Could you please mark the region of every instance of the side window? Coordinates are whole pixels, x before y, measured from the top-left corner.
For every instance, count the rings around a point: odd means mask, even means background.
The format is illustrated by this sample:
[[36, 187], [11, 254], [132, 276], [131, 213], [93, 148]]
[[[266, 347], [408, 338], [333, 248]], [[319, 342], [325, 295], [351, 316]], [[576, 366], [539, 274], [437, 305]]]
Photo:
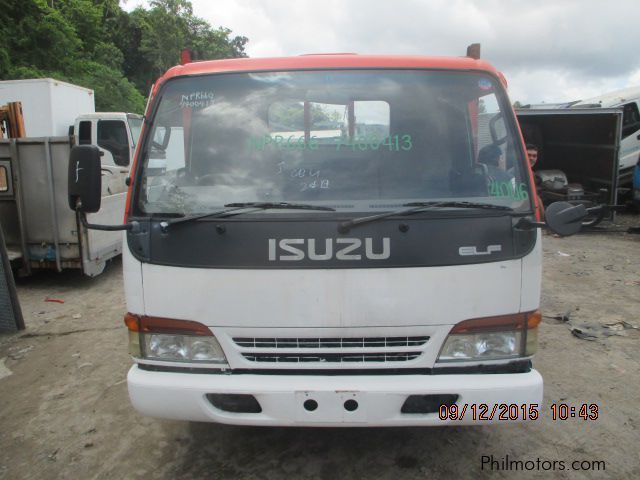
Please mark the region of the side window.
[[304, 103], [300, 101], [279, 101], [270, 105], [268, 111], [269, 138], [265, 139], [270, 142], [281, 141], [284, 139], [290, 143], [304, 143], [305, 130], [304, 121]]
[[[334, 144], [342, 139], [347, 139], [352, 136], [356, 139], [370, 138], [382, 141], [389, 135], [390, 115], [390, 107], [386, 101], [355, 101], [348, 104], [340, 104], [309, 102], [307, 104], [309, 119], [309, 137], [313, 137], [316, 144]], [[305, 135], [305, 126], [304, 121], [305, 111], [305, 103], [301, 101], [280, 101], [270, 105], [268, 113], [268, 122], [272, 139], [277, 143], [278, 138], [286, 139], [290, 142], [301, 142]]]
[[78, 140], [79, 145], [87, 145], [91, 144], [91, 121], [81, 121], [79, 125]]
[[637, 104], [633, 102], [623, 106], [623, 117], [622, 134], [622, 138], [625, 138], [631, 135], [640, 129], [640, 117]]
[[113, 156], [115, 163], [120, 166], [128, 166], [130, 161], [129, 154], [129, 145], [126, 127], [124, 122], [119, 120], [99, 120], [97, 128], [97, 142], [100, 147], [109, 151]]
[[310, 137], [317, 137], [319, 143], [335, 143], [337, 139], [348, 137], [349, 125], [348, 105], [310, 102]]
[[354, 106], [355, 134], [356, 138], [360, 139], [364, 138], [382, 140], [389, 136], [390, 128], [390, 105], [385, 101], [355, 101]]

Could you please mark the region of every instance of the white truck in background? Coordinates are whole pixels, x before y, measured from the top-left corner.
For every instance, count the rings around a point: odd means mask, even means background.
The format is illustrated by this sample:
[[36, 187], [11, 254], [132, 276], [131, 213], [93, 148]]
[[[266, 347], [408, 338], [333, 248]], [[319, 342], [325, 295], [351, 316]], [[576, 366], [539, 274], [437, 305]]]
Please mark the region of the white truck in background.
[[[634, 168], [640, 160], [640, 86], [610, 92], [596, 97], [568, 102], [531, 104], [525, 106], [519, 111], [536, 110], [547, 110], [550, 114], [554, 110], [582, 110], [595, 109], [599, 110], [612, 109], [618, 109], [622, 111], [622, 120], [620, 136], [618, 162], [618, 177], [617, 182], [619, 187], [630, 187]], [[585, 131], [587, 136], [590, 134]]]
[[596, 97], [572, 103], [569, 108], [622, 108], [623, 114], [619, 158], [619, 186], [629, 186], [632, 180], [634, 168], [640, 159], [640, 87], [633, 87], [612, 92]]
[[102, 154], [101, 161], [104, 166], [128, 167], [142, 126], [142, 115], [122, 112], [95, 112], [94, 90], [49, 78], [0, 81], [0, 105], [18, 101], [21, 103], [27, 138], [73, 136], [73, 143], [83, 145], [90, 144], [98, 146]]
[[73, 128], [69, 133], [75, 136], [75, 144], [82, 145], [96, 145], [102, 153], [101, 161], [103, 165], [119, 166], [128, 168], [134, 153], [143, 122], [143, 117], [137, 114], [120, 112], [98, 112], [79, 115], [75, 120]]
[[100, 152], [102, 179], [101, 184], [102, 208], [92, 216], [94, 221], [119, 222], [123, 218], [126, 193], [126, 181], [142, 123], [141, 115], [121, 112], [95, 112], [93, 90], [50, 79], [0, 81], [0, 106], [12, 102], [21, 102], [26, 138], [0, 139], [0, 223], [5, 235], [8, 255], [13, 269], [24, 275], [30, 275], [34, 269], [54, 269], [58, 271], [69, 268], [79, 268], [85, 275], [94, 276], [102, 272], [108, 260], [120, 254], [122, 247], [122, 237], [118, 232], [88, 231], [78, 220], [76, 214], [68, 209], [66, 196], [67, 186], [67, 167], [70, 150], [75, 144], [96, 146]]
[[69, 126], [73, 125], [79, 115], [95, 112], [94, 94], [93, 90], [50, 78], [28, 79], [0, 81], [0, 106], [12, 102], [21, 102], [27, 137], [50, 137], [67, 136], [69, 132]]

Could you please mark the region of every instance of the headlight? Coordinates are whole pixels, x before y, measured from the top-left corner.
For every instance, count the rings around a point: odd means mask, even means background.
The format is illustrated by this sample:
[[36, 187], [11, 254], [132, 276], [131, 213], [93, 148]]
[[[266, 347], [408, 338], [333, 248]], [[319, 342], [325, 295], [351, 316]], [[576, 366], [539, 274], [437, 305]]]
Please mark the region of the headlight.
[[451, 331], [444, 344], [438, 357], [438, 362], [475, 361], [484, 360], [497, 360], [530, 356], [537, 350], [537, 327], [540, 322], [540, 312], [535, 312], [469, 320], [457, 324]]
[[447, 339], [439, 357], [439, 361], [458, 361], [482, 359], [488, 360], [515, 357], [520, 356], [522, 332], [507, 332], [484, 333], [464, 335], [464, 334], [450, 335]]
[[132, 356], [145, 359], [178, 362], [227, 364], [227, 360], [221, 347], [209, 328], [199, 323], [190, 321], [141, 316], [126, 314], [125, 323], [129, 329], [129, 351]]
[[226, 363], [226, 359], [222, 350], [215, 337], [204, 337], [184, 335], [164, 334], [143, 334], [145, 343], [144, 354], [144, 358], [148, 359], [159, 360], [190, 362]]

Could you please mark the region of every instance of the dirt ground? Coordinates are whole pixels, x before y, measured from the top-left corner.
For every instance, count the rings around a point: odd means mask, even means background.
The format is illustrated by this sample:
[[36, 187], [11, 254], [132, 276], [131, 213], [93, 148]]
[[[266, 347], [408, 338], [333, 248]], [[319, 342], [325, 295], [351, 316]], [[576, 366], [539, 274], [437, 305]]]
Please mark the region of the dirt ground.
[[[246, 478], [250, 479], [303, 478], [339, 479], [344, 478], [541, 478], [553, 475], [559, 478], [640, 478], [640, 329], [640, 289], [640, 235], [622, 233], [628, 224], [640, 225], [639, 216], [620, 216], [615, 231], [587, 233], [564, 239], [544, 234], [543, 314], [539, 350], [534, 363], [545, 379], [545, 405], [537, 422], [477, 427], [358, 429], [303, 429], [238, 427], [159, 420], [140, 416], [129, 405], [125, 376], [131, 362], [127, 353], [121, 264], [115, 261], [102, 276], [91, 280], [73, 272], [40, 275], [18, 282], [18, 291], [27, 327], [25, 332], [0, 336], [0, 479], [35, 478], [152, 478]], [[551, 420], [550, 404], [598, 404], [598, 420]], [[483, 455], [498, 460], [564, 462], [565, 470], [545, 471], [546, 463], [531, 471], [497, 470], [482, 465]], [[571, 465], [574, 460], [606, 464], [584, 463], [589, 471], [573, 471]], [[64, 303], [49, 302], [45, 299], [62, 299]]]

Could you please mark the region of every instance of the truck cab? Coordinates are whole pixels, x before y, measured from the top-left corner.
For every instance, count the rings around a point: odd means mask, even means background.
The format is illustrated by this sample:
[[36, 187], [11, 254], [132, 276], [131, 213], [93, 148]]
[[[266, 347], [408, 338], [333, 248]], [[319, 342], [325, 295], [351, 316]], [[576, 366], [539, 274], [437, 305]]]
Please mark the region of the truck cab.
[[[542, 401], [543, 380], [532, 364], [540, 320], [541, 232], [531, 171], [503, 78], [489, 63], [471, 58], [401, 56], [319, 55], [285, 58], [206, 61], [174, 67], [155, 83], [132, 170], [126, 217], [123, 260], [130, 352], [134, 363], [127, 376], [132, 405], [143, 414], [165, 418], [250, 425], [323, 426], [385, 426], [486, 424], [499, 421], [498, 406], [525, 412], [512, 420], [531, 419]], [[94, 147], [78, 146], [69, 163], [70, 206], [91, 212], [100, 206], [90, 198], [99, 175], [99, 153]], [[477, 414], [486, 407], [495, 413], [490, 417]]]
[[129, 167], [133, 157], [142, 126], [142, 115], [120, 112], [97, 112], [77, 116], [72, 133], [76, 134], [76, 143], [80, 145], [97, 145], [102, 153], [102, 163], [107, 166]]

